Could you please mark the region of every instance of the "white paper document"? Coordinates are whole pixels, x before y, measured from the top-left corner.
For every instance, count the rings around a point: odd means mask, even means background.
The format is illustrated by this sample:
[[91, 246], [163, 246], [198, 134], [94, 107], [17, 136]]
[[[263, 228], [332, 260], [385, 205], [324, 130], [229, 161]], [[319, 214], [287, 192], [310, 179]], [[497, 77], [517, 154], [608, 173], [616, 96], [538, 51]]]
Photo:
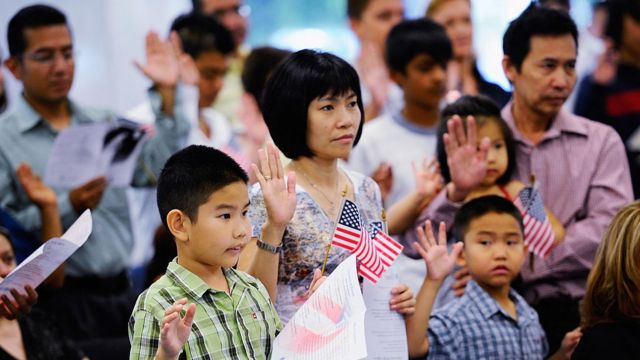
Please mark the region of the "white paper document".
[[334, 359], [354, 360], [366, 358], [367, 354], [365, 337], [364, 320], [366, 310], [356, 272], [356, 259], [353, 255], [341, 263], [336, 269], [296, 313], [276, 339], [271, 360], [292, 359], [325, 360]]
[[45, 242], [7, 276], [0, 284], [0, 294], [6, 294], [11, 297], [10, 293], [10, 289], [14, 288], [23, 293], [26, 285], [36, 288], [40, 284], [50, 275], [79, 248], [86, 242], [92, 230], [92, 220], [90, 211], [86, 210], [67, 231], [63, 234], [61, 238], [53, 238]]
[[391, 266], [375, 284], [365, 281], [363, 285], [363, 294], [364, 300], [367, 310], [365, 318], [365, 325], [368, 359], [381, 360], [404, 360], [408, 358], [408, 349], [404, 317], [395, 311], [390, 309], [389, 304], [391, 296], [391, 290], [400, 283], [398, 275], [395, 267]]
[[147, 139], [143, 130], [136, 124], [127, 120], [119, 119], [115, 121], [107, 121], [70, 127], [58, 134], [52, 148], [45, 172], [44, 179], [45, 183], [53, 187], [75, 188], [99, 176], [105, 176], [110, 186], [129, 186], [132, 181], [138, 158], [143, 146]]

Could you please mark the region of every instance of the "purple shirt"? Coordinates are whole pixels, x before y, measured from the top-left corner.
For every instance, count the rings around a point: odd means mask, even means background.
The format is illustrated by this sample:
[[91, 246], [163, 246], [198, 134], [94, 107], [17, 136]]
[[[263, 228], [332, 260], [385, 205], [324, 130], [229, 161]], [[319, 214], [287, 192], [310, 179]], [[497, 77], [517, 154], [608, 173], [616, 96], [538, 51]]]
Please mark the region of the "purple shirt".
[[[513, 178], [528, 184], [531, 173], [535, 175], [537, 184], [547, 209], [551, 211], [565, 227], [566, 235], [562, 242], [552, 250], [546, 258], [535, 258], [532, 271], [528, 256], [521, 272], [524, 285], [523, 294], [529, 303], [536, 304], [542, 299], [568, 296], [574, 300], [584, 296], [587, 275], [592, 267], [598, 245], [612, 218], [619, 209], [633, 200], [629, 170], [624, 147], [618, 134], [610, 127], [561, 110], [537, 146], [526, 140], [516, 127], [511, 110], [513, 103], [508, 103], [502, 111], [502, 116], [512, 129], [516, 145], [516, 165]], [[451, 225], [455, 212], [460, 205], [448, 201], [444, 189], [421, 214], [416, 223], [416, 227], [427, 219], [434, 221], [444, 221]], [[405, 244], [417, 239], [411, 230], [402, 235]]]

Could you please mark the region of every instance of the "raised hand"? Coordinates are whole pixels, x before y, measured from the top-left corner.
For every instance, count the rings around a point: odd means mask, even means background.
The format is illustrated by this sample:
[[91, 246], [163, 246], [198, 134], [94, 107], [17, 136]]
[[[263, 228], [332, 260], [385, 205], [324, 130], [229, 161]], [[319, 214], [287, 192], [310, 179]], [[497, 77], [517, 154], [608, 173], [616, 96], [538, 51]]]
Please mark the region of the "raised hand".
[[266, 153], [263, 149], [258, 150], [258, 155], [260, 166], [252, 163], [252, 168], [260, 185], [264, 199], [269, 223], [281, 227], [287, 225], [292, 218], [295, 211], [296, 203], [295, 185], [296, 181], [294, 172], [289, 172], [285, 182], [284, 171], [277, 148], [272, 144], [268, 144]]
[[461, 118], [456, 115], [447, 121], [448, 131], [443, 137], [448, 164], [452, 182], [455, 186], [454, 193], [449, 192], [449, 199], [455, 201], [462, 201], [471, 190], [482, 183], [486, 173], [487, 165], [487, 154], [490, 144], [490, 140], [486, 137], [481, 140], [479, 146], [477, 142], [477, 133], [474, 116], [467, 116], [467, 132], [465, 133]]
[[11, 289], [10, 291], [14, 299], [13, 301], [6, 295], [2, 295], [0, 298], [0, 316], [12, 320], [28, 314], [31, 310], [32, 306], [36, 304], [38, 297], [37, 292], [30, 286], [28, 285], [24, 288], [27, 295], [23, 295], [15, 289]]
[[160, 86], [173, 87], [176, 85], [179, 78], [180, 72], [178, 60], [174, 51], [172, 44], [168, 41], [163, 42], [155, 32], [149, 31], [146, 36], [145, 42], [146, 58], [146, 64], [141, 64], [135, 60], [134, 63], [143, 74], [156, 84]]
[[427, 278], [430, 280], [441, 281], [450, 273], [454, 266], [455, 262], [461, 251], [463, 246], [463, 242], [458, 242], [454, 245], [450, 254], [448, 253], [446, 237], [446, 228], [444, 222], [440, 223], [437, 242], [434, 235], [431, 222], [428, 219], [423, 230], [422, 226], [416, 229], [419, 241], [412, 243], [414, 247], [426, 262], [427, 270]]
[[424, 160], [419, 168], [414, 161], [412, 164], [412, 169], [414, 174], [416, 186], [416, 191], [421, 197], [430, 198], [434, 196], [442, 189], [443, 183], [443, 179], [441, 175], [439, 165], [436, 159], [432, 158], [431, 160]]
[[200, 77], [199, 71], [193, 58], [188, 54], [184, 52], [180, 38], [176, 32], [172, 31], [170, 35], [170, 42], [174, 53], [178, 62], [180, 80], [185, 84], [190, 85], [198, 85]]
[[16, 174], [18, 179], [29, 199], [39, 207], [56, 206], [57, 204], [57, 196], [53, 189], [44, 184], [38, 175], [34, 173], [29, 165], [23, 162], [17, 167]]
[[196, 304], [190, 304], [187, 308], [185, 316], [181, 319], [180, 314], [183, 308], [187, 303], [187, 299], [184, 298], [177, 301], [165, 311], [165, 316], [160, 326], [161, 331], [160, 336], [160, 345], [159, 350], [162, 354], [161, 358], [177, 359], [182, 349], [190, 334], [196, 308]]
[[383, 203], [385, 202], [391, 190], [393, 183], [393, 175], [391, 166], [385, 162], [381, 162], [371, 175], [371, 177], [378, 185], [380, 189]]

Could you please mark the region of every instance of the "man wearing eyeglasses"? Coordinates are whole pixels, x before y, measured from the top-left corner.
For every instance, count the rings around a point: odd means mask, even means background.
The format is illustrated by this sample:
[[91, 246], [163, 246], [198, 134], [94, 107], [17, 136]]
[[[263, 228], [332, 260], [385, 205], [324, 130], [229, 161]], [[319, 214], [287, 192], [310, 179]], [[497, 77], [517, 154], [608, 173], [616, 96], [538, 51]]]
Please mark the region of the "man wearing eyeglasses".
[[[7, 32], [10, 56], [4, 63], [23, 86], [22, 95], [15, 99], [14, 109], [0, 120], [0, 206], [6, 209], [29, 231], [36, 232], [41, 226], [36, 206], [29, 201], [18, 182], [14, 169], [22, 162], [29, 163], [38, 175], [44, 173], [51, 149], [60, 131], [74, 126], [111, 120], [115, 118], [110, 112], [84, 108], [67, 97], [73, 82], [75, 66], [74, 49], [71, 31], [64, 14], [54, 8], [43, 5], [34, 5], [22, 9], [10, 20]], [[74, 189], [56, 189], [59, 209], [64, 227], [68, 227], [86, 209], [93, 209], [93, 233], [87, 242], [67, 262], [65, 268], [65, 284], [61, 294], [48, 302], [69, 334], [80, 342], [100, 338], [115, 339], [116, 343], [108, 347], [113, 358], [119, 358], [117, 343], [125, 346], [123, 354], [128, 354], [127, 321], [136, 297], [131, 292], [126, 272], [133, 243], [133, 238], [125, 188], [109, 186], [105, 177], [98, 177]], [[178, 99], [162, 98], [156, 93], [161, 109], [156, 112], [155, 135], [143, 148], [140, 163], [145, 163], [135, 173], [133, 183], [138, 186], [152, 185], [164, 162], [172, 153], [180, 149], [189, 131], [189, 125], [182, 117]], [[176, 68], [169, 60], [176, 57], [165, 46], [158, 44], [147, 48], [147, 63], [138, 66], [148, 78], [158, 86], [175, 87], [178, 77]], [[176, 106], [169, 108], [174, 99]]]

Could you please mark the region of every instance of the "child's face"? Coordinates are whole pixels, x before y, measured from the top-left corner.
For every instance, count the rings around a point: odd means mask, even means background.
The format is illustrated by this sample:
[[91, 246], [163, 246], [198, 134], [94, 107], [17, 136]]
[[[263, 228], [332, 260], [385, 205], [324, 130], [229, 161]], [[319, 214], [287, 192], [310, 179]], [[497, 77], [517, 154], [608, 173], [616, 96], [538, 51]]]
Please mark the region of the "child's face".
[[526, 249], [524, 245], [522, 232], [517, 220], [512, 216], [508, 214], [489, 213], [471, 221], [464, 239], [463, 261], [466, 265], [472, 277], [484, 288], [488, 287], [497, 289], [507, 285], [517, 276], [525, 259]]
[[341, 158], [346, 158], [349, 154], [353, 146], [361, 120], [361, 115], [360, 110], [357, 104], [357, 96], [352, 90], [342, 95], [332, 95], [328, 94], [315, 99], [309, 104], [308, 113], [307, 140], [308, 147], [317, 157], [331, 160]]
[[506, 172], [509, 162], [506, 144], [503, 134], [499, 126], [495, 122], [490, 120], [478, 129], [478, 143], [485, 137], [489, 137], [491, 144], [487, 156], [487, 171], [482, 185], [489, 186], [495, 184], [497, 179], [498, 179]]
[[0, 234], [0, 281], [4, 279], [16, 266], [16, 259], [13, 250], [9, 241], [5, 236]]
[[446, 92], [446, 69], [437, 62], [428, 54], [423, 53], [417, 55], [407, 64], [405, 73], [401, 73], [396, 71], [392, 71], [392, 79], [403, 89], [405, 102], [410, 103], [417, 104], [422, 107], [431, 108], [438, 108]]
[[198, 84], [199, 90], [199, 108], [203, 108], [211, 106], [216, 99], [223, 85], [223, 81], [228, 69], [228, 58], [221, 53], [216, 51], [208, 51], [199, 55], [194, 61], [199, 73], [199, 80]]
[[209, 198], [207, 202], [201, 205], [198, 209], [196, 222], [190, 221], [185, 225], [188, 236], [185, 246], [187, 253], [191, 260], [206, 266], [233, 267], [237, 262], [241, 251], [248, 241], [251, 233], [251, 225], [247, 214], [249, 202], [247, 185], [242, 180], [230, 184], [214, 192]]

